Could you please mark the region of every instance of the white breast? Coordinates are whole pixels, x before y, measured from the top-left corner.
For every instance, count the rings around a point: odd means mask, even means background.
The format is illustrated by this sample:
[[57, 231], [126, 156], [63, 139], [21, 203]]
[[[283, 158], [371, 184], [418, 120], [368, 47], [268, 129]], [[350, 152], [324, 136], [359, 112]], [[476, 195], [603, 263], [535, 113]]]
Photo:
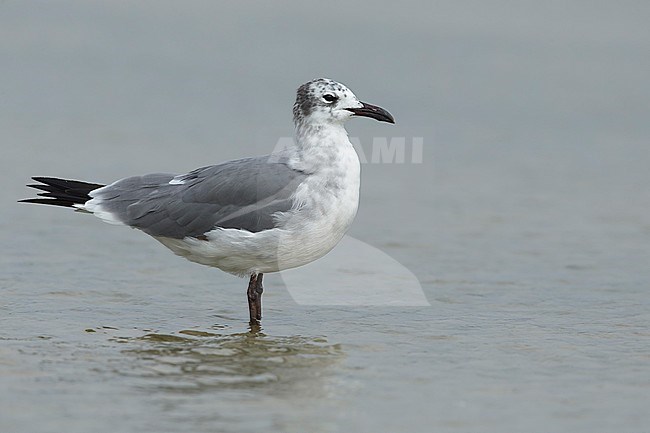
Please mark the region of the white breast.
[[297, 267], [318, 259], [327, 253], [339, 242], [350, 226], [357, 212], [359, 199], [360, 175], [360, 163], [355, 151], [351, 146], [343, 152], [339, 151], [336, 164], [330, 164], [324, 169], [307, 178], [300, 186], [296, 194], [296, 199], [300, 206], [295, 213], [289, 213], [281, 227], [285, 230], [278, 245], [278, 260], [282, 269]]

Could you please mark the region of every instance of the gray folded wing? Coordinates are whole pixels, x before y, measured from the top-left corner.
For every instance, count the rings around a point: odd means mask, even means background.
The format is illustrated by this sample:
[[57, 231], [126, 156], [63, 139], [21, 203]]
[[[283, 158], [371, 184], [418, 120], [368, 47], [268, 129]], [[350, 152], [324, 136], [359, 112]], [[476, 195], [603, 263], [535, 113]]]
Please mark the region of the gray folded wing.
[[102, 209], [124, 224], [137, 228], [153, 236], [161, 236], [180, 239], [188, 236], [197, 237], [218, 227], [242, 229], [257, 232], [275, 227], [274, 214], [291, 210], [293, 203], [293, 195], [307, 174], [289, 168], [283, 161], [270, 161], [268, 157], [243, 159], [197, 169], [185, 175], [156, 174], [127, 178], [96, 191], [93, 195], [100, 203]]

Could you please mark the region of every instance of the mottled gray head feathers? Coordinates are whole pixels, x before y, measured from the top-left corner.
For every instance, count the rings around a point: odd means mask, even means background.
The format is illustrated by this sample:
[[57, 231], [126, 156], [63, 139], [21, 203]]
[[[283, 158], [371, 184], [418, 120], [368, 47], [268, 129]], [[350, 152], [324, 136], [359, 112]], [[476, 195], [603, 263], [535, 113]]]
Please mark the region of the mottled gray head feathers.
[[325, 78], [319, 78], [304, 84], [298, 88], [296, 100], [293, 110], [294, 118], [295, 123], [310, 122], [343, 121], [353, 113], [343, 110], [346, 108], [351, 108], [360, 107], [361, 105], [357, 98], [346, 86], [333, 80]]
[[337, 124], [343, 123], [353, 115], [369, 117], [382, 121], [394, 123], [392, 116], [386, 111], [378, 107], [360, 102], [353, 92], [344, 85], [333, 80], [325, 78], [319, 78], [304, 84], [298, 88], [296, 100], [293, 108], [294, 122], [297, 126], [302, 125], [314, 125]]

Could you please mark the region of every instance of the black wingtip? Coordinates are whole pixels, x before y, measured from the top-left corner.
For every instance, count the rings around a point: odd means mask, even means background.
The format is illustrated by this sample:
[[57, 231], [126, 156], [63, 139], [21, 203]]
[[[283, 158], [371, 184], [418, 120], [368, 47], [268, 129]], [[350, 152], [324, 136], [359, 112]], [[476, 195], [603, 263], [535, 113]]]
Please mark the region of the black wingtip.
[[23, 199], [18, 201], [24, 203], [43, 204], [66, 207], [73, 207], [78, 204], [83, 204], [92, 198], [88, 194], [94, 190], [103, 187], [104, 185], [79, 181], [51, 177], [35, 176], [30, 179], [41, 183], [27, 185], [28, 187], [43, 191], [37, 194], [40, 198]]
[[79, 204], [73, 201], [52, 197], [47, 198], [40, 198], [24, 199], [16, 201], [22, 203], [43, 204], [59, 206], [68, 207], [74, 207], [75, 204]]

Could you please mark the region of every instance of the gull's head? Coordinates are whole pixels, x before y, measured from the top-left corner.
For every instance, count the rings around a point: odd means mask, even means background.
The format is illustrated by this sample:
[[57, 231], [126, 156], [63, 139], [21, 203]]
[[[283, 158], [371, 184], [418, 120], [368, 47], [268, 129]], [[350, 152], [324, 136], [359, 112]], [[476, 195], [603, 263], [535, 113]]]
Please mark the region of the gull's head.
[[319, 78], [304, 84], [298, 88], [296, 100], [293, 110], [295, 124], [312, 125], [340, 124], [354, 116], [363, 116], [390, 123], [395, 123], [392, 115], [382, 108], [359, 101], [352, 91], [342, 84], [327, 78]]

